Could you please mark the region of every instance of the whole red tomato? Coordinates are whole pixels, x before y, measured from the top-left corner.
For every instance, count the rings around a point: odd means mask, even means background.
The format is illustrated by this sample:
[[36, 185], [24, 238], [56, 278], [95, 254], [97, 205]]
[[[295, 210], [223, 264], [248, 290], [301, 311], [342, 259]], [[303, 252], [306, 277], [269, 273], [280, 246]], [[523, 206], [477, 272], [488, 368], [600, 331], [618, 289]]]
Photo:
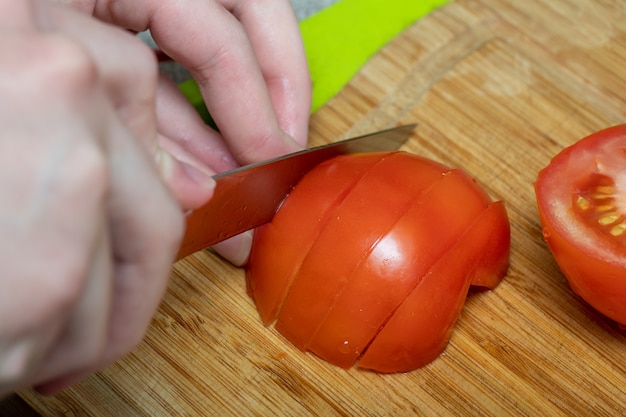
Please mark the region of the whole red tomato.
[[553, 158], [549, 165], [539, 173], [535, 186], [539, 213], [545, 239], [556, 261], [575, 292], [597, 310], [622, 325], [626, 325], [626, 125], [620, 125], [596, 132], [565, 149]]
[[453, 326], [462, 308], [469, 286], [473, 284], [494, 288], [505, 274], [508, 264], [510, 241], [510, 230], [504, 204], [494, 203], [478, 184], [465, 173], [421, 157], [402, 152], [341, 155], [321, 164], [305, 176], [285, 201], [271, 223], [257, 229], [247, 270], [248, 289], [265, 324], [273, 324], [285, 337], [303, 351], [309, 350], [331, 363], [347, 368], [358, 362], [358, 366], [382, 372], [410, 371], [435, 359], [446, 346]]

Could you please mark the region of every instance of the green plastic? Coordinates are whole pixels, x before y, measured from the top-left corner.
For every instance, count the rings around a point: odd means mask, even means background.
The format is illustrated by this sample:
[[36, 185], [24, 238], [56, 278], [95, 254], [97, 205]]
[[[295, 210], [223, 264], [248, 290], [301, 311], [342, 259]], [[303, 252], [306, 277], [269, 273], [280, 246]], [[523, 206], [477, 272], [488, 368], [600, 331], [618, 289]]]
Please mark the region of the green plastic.
[[[300, 28], [302, 33], [313, 85], [312, 112], [316, 111], [335, 95], [346, 85], [365, 63], [392, 39], [417, 20], [451, 0], [342, 0], [300, 22]], [[179, 85], [182, 91], [204, 118], [209, 117], [197, 85], [192, 79]]]

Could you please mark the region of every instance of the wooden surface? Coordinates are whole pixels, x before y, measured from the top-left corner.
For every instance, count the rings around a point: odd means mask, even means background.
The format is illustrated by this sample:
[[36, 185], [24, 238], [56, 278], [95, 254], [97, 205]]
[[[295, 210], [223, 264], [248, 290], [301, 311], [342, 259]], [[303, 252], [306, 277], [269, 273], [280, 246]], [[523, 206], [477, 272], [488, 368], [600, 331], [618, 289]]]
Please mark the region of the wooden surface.
[[572, 294], [541, 238], [532, 185], [537, 173], [558, 150], [591, 132], [626, 120], [626, 3], [622, 0], [456, 0], [414, 25], [377, 55], [338, 97], [313, 116], [311, 127], [311, 145], [404, 123], [419, 122], [419, 129], [405, 149], [468, 170], [495, 198], [506, 200], [512, 225], [511, 268], [503, 283], [493, 292], [471, 294], [445, 353], [431, 365], [409, 374], [383, 375], [357, 370], [343, 371], [291, 347], [272, 329], [264, 329], [245, 290], [244, 274], [205, 251], [176, 264], [169, 291], [144, 343], [132, 355], [55, 398], [40, 398], [29, 392], [21, 393], [43, 416], [71, 416], [340, 415], [451, 415], [614, 416], [626, 414], [626, 335]]

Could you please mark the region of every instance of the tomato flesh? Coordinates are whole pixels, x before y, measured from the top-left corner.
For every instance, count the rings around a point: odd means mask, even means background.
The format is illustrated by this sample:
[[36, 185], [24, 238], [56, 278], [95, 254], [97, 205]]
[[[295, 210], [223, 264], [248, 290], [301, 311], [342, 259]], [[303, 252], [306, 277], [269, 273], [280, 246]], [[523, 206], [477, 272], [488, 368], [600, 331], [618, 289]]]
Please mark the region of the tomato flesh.
[[554, 157], [548, 166], [539, 173], [535, 186], [539, 214], [542, 225], [543, 235], [556, 261], [574, 291], [598, 311], [621, 324], [626, 324], [626, 125], [620, 125], [600, 131], [580, 140]]
[[[355, 364], [382, 372], [409, 371], [434, 359], [432, 344], [435, 339], [438, 353], [445, 347], [452, 327], [462, 307], [469, 284], [494, 288], [505, 274], [509, 255], [509, 224], [503, 204], [493, 202], [479, 185], [463, 172], [424, 158], [402, 152], [341, 156], [321, 164], [305, 176], [285, 202], [271, 223], [257, 230], [247, 271], [248, 288], [266, 325], [273, 323], [280, 333], [301, 350], [309, 350], [331, 363], [347, 368]], [[369, 159], [367, 164], [354, 164], [353, 159]], [[417, 316], [411, 312], [416, 303], [421, 314]], [[397, 362], [398, 354], [412, 360]], [[402, 316], [407, 302], [410, 306], [408, 315]], [[359, 166], [358, 174], [348, 174], [355, 166]], [[384, 351], [396, 352], [386, 359]], [[423, 343], [406, 342], [415, 339], [427, 341]]]
[[626, 210], [622, 201], [617, 193], [616, 185], [612, 177], [602, 174], [595, 173], [591, 174], [588, 182], [581, 187], [573, 196], [573, 202], [574, 212], [588, 227], [595, 228], [605, 235], [609, 240], [619, 246], [626, 248], [626, 220], [625, 216]]

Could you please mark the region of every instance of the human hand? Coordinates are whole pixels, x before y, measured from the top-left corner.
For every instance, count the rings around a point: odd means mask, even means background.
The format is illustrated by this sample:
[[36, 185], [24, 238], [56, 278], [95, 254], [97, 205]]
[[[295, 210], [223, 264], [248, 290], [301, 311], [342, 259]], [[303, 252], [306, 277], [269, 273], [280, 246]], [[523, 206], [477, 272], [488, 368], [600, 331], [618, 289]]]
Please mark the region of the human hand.
[[[165, 290], [172, 261], [178, 248], [183, 228], [183, 218], [178, 204], [163, 184], [150, 153], [157, 148], [154, 107], [157, 73], [153, 54], [133, 36], [68, 9], [35, 0], [0, 0], [0, 126], [0, 263], [2, 270], [0, 293], [0, 395], [25, 386], [39, 386], [44, 393], [53, 392], [123, 356], [140, 341]], [[190, 181], [181, 178], [182, 168], [163, 154], [160, 158], [167, 179], [190, 186]], [[205, 185], [205, 195], [210, 196], [210, 185]]]
[[[197, 158], [214, 172], [221, 172], [243, 164], [256, 162], [300, 149], [306, 145], [311, 96], [311, 85], [299, 30], [288, 0], [261, 0], [253, 1], [231, 0], [180, 1], [172, 2], [159, 0], [127, 1], [97, 0], [55, 0], [78, 8], [101, 19], [138, 32], [148, 29], [163, 52], [187, 68], [198, 83], [206, 104], [219, 129], [219, 133], [208, 128], [171, 83], [163, 79], [160, 86], [157, 110], [159, 131], [166, 140], [161, 145], [178, 158], [177, 149]], [[249, 252], [250, 233], [218, 245], [221, 254], [236, 264], [244, 263]]]

